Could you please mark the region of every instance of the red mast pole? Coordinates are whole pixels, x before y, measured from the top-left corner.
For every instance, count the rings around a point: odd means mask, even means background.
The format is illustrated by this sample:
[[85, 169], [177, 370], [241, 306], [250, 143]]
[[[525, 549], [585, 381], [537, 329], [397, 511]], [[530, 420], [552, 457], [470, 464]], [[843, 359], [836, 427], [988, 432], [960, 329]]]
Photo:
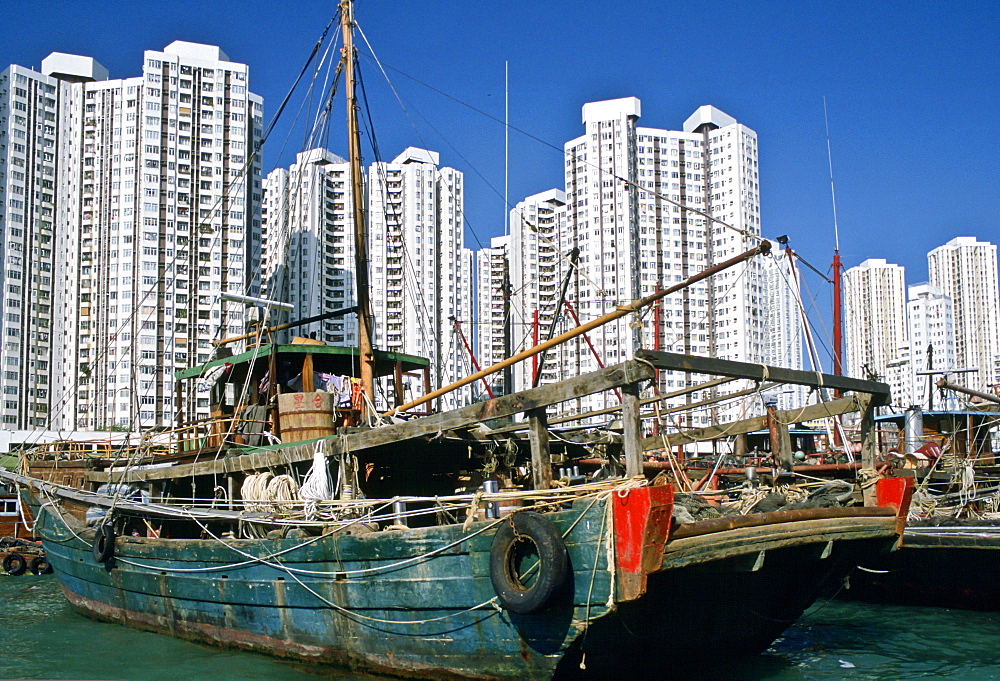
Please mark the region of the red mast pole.
[[833, 275], [833, 373], [838, 376], [843, 375], [842, 355], [843, 339], [842, 296], [842, 266], [839, 251], [835, 249], [832, 263]]
[[[450, 317], [450, 318], [464, 346], [470, 357], [472, 365], [477, 373], [481, 371], [480, 367], [474, 354], [473, 350], [469, 344], [462, 330], [460, 323], [455, 316]], [[494, 399], [494, 395], [485, 377], [483, 377], [482, 380], [486, 391], [490, 399]]]
[[[584, 333], [583, 337], [592, 353], [599, 368], [604, 369], [605, 365], [590, 339], [588, 334]], [[572, 317], [577, 327], [581, 326], [580, 320], [574, 308], [569, 300], [565, 300], [563, 304]], [[621, 399], [621, 393], [616, 387], [614, 391], [620, 401]]]

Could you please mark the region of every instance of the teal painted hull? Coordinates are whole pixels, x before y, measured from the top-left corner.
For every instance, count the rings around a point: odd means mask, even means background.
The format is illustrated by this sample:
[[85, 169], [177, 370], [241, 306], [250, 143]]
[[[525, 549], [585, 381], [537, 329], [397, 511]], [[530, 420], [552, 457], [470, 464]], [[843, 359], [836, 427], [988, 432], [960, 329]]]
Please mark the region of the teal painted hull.
[[[104, 565], [94, 560], [91, 548], [93, 531], [47, 507], [39, 516], [38, 527], [52, 565], [72, 605], [89, 616], [209, 644], [242, 648], [293, 659], [407, 677], [517, 679], [577, 677], [602, 678], [643, 662], [633, 676], [663, 677], [662, 671], [761, 652], [815, 600], [820, 590], [895, 538], [884, 524], [851, 529], [832, 553], [823, 548], [834, 534], [782, 541], [794, 524], [727, 553], [726, 557], [701, 562], [666, 551], [665, 569], [650, 573], [644, 595], [623, 602], [608, 562], [612, 542], [606, 500], [589, 501], [546, 515], [564, 536], [571, 568], [567, 579], [543, 611], [525, 616], [498, 607], [490, 577], [490, 546], [497, 527], [489, 522], [371, 533], [365, 535], [253, 540], [118, 538], [113, 559]], [[730, 543], [737, 530], [713, 534], [713, 545]]]
[[337, 666], [437, 677], [549, 678], [567, 649], [583, 631], [582, 620], [606, 615], [611, 583], [605, 542], [601, 539], [604, 504], [549, 515], [560, 531], [574, 524], [565, 541], [573, 571], [544, 613], [520, 616], [498, 608], [490, 578], [489, 553], [494, 528], [481, 533], [487, 522], [475, 523], [465, 532], [460, 525], [318, 538], [309, 543], [294, 539], [270, 540], [200, 540], [117, 538], [114, 559], [107, 566], [94, 561], [87, 533], [78, 538], [56, 513], [42, 512], [38, 525], [66, 595], [78, 610], [98, 618], [207, 643], [227, 645]]

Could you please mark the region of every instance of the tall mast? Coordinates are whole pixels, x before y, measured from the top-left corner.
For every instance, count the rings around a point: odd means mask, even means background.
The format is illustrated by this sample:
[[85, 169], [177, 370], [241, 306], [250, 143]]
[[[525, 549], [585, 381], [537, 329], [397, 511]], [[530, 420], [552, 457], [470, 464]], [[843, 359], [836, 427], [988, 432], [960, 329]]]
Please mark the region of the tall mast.
[[371, 310], [369, 296], [368, 267], [368, 255], [360, 138], [358, 122], [358, 106], [356, 96], [355, 63], [355, 50], [353, 42], [353, 0], [341, 0], [341, 18], [343, 34], [343, 63], [346, 77], [345, 81], [347, 106], [348, 142], [352, 197], [352, 203], [355, 234], [355, 274], [358, 318], [360, 377], [363, 390], [368, 399], [368, 404], [363, 404], [361, 410], [363, 415], [368, 413], [368, 405], [374, 403], [374, 390], [373, 351], [371, 341]]

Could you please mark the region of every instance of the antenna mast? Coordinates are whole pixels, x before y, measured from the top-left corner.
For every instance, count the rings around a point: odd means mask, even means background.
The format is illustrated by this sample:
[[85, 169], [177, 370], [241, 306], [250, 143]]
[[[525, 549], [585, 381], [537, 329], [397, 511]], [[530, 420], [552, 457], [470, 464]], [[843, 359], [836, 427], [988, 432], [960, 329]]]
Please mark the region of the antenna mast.
[[509, 176], [509, 62], [505, 60], [505, 117], [504, 121], [505, 143], [505, 166], [504, 189], [504, 236], [509, 236], [509, 203], [508, 188], [509, 184], [508, 180]]
[[842, 307], [842, 273], [843, 269], [839, 252], [839, 227], [837, 219], [837, 215], [833, 169], [826, 99], [825, 95], [823, 99], [827, 149], [835, 236], [835, 246], [832, 265], [833, 273], [833, 375], [843, 375], [843, 330]]

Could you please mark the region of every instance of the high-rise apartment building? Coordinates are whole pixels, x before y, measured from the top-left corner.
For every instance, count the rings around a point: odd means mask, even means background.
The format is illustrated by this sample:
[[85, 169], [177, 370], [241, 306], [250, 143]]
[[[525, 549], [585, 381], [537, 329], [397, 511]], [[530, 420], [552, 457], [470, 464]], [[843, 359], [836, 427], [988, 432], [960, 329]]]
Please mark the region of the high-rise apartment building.
[[45, 60], [45, 74], [14, 64], [0, 73], [0, 246], [3, 262], [0, 272], [0, 286], [3, 292], [0, 331], [2, 338], [2, 374], [0, 380], [3, 398], [0, 420], [5, 428], [43, 428], [49, 421], [53, 390], [61, 375], [53, 372], [52, 351], [55, 294], [63, 282], [53, 282], [58, 176], [60, 153], [59, 143], [61, 100], [65, 95], [60, 82], [80, 83], [107, 79], [107, 71], [92, 59], [54, 53]]
[[[510, 278], [510, 330], [512, 338], [511, 351], [517, 353], [546, 339], [565, 310], [557, 308], [573, 254], [573, 234], [567, 228], [566, 194], [558, 189], [553, 189], [528, 197], [518, 203], [510, 213], [511, 234], [508, 254]], [[558, 381], [566, 375], [567, 363], [572, 363], [575, 356], [575, 344], [569, 343], [552, 348], [546, 354], [514, 365], [514, 385], [524, 389], [533, 385]]]
[[904, 268], [881, 259], [869, 259], [844, 272], [843, 283], [846, 352], [845, 373], [857, 378], [874, 378], [885, 380], [890, 362], [895, 358], [899, 348], [907, 339], [905, 285]]
[[[32, 226], [39, 233], [37, 273], [23, 283], [41, 314], [42, 296], [50, 290], [51, 337], [60, 339], [42, 359], [41, 328], [30, 331], [22, 325], [20, 348], [4, 352], [36, 368], [47, 360], [51, 373], [47, 424], [58, 429], [171, 426], [180, 413], [189, 419], [209, 416], [208, 395], [176, 395], [173, 372], [210, 358], [211, 339], [243, 332], [243, 306], [220, 301], [221, 292], [256, 293], [254, 252], [259, 238], [260, 161], [253, 153], [261, 134], [261, 98], [249, 93], [247, 66], [230, 61], [218, 47], [177, 41], [160, 51], [146, 51], [141, 76], [113, 81], [93, 59], [55, 53], [42, 62], [42, 72], [29, 77], [28, 70], [12, 67], [15, 98], [19, 74], [36, 84], [27, 107], [43, 127], [38, 130], [42, 164], [39, 177], [51, 177], [59, 191], [47, 192], [41, 183], [30, 198]], [[50, 230], [51, 245], [43, 252], [42, 235]], [[38, 409], [28, 408], [28, 418], [38, 419]]]
[[[294, 305], [293, 311], [280, 317], [285, 321], [305, 319], [355, 305], [354, 257], [355, 249], [352, 209], [352, 192], [348, 162], [324, 149], [312, 149], [298, 154], [295, 163], [288, 169], [277, 168], [265, 177], [262, 214], [264, 290], [266, 298]], [[335, 345], [357, 345], [357, 314], [348, 314], [341, 317], [313, 322], [297, 328], [279, 332], [279, 340], [286, 343], [292, 335], [309, 336]]]
[[[372, 163], [367, 174], [368, 234], [370, 295], [373, 318], [373, 343], [378, 349], [416, 355], [431, 360], [431, 388], [442, 387], [469, 373], [470, 359], [453, 326], [453, 318], [468, 325], [472, 320], [472, 255], [464, 246], [463, 175], [455, 169], [439, 166], [439, 153], [410, 147], [392, 161]], [[328, 151], [316, 149], [301, 153], [290, 170], [277, 170], [268, 175], [266, 188], [265, 245], [268, 296], [296, 306], [287, 317], [298, 320], [355, 304], [354, 224], [348, 164]], [[356, 314], [318, 322], [299, 330], [331, 344], [352, 346], [358, 344]], [[442, 397], [442, 407], [446, 408], [470, 402], [473, 386]], [[414, 387], [412, 398], [422, 394], [422, 385]]]
[[[640, 103], [634, 98], [586, 104], [583, 108], [584, 135], [565, 144], [568, 223], [580, 247], [580, 275], [574, 292], [584, 321], [616, 305], [670, 286], [757, 243], [760, 228], [757, 141], [755, 132], [711, 106], [702, 107], [686, 121], [681, 132], [639, 127]], [[643, 347], [758, 362], [762, 355], [759, 290], [760, 263], [752, 262], [670, 295], [646, 315], [640, 328], [626, 318], [595, 331], [591, 339], [606, 363], [621, 361]], [[695, 377], [661, 372], [659, 390], [666, 393], [689, 385]], [[596, 360], [580, 352], [581, 370], [597, 369]], [[710, 414], [702, 413], [692, 425], [711, 422]]]
[[[934, 393], [938, 389], [931, 387], [943, 372], [956, 368], [954, 314], [953, 301], [936, 287], [925, 283], [908, 287], [907, 311], [909, 334], [909, 347], [912, 370], [910, 383], [912, 387], [908, 395], [900, 395], [910, 400], [893, 400], [904, 407], [913, 404], [929, 404], [929, 394], [933, 397], [935, 406], [939, 408], [943, 406], [954, 407], [958, 405], [944, 405]], [[925, 372], [940, 372], [937, 376]]]
[[[804, 307], [800, 292], [798, 267], [790, 250], [781, 248], [780, 244], [772, 241], [770, 253], [761, 260], [761, 294], [760, 298], [762, 323], [762, 362], [772, 366], [799, 369], [803, 367]], [[765, 392], [766, 398], [775, 399], [779, 409], [791, 409], [805, 404], [806, 391], [803, 386], [785, 385], [778, 389]], [[820, 370], [819, 357], [814, 355], [810, 359], [815, 370]]]
[[971, 372], [955, 374], [952, 380], [977, 390], [987, 390], [996, 380], [993, 370], [994, 359], [1000, 352], [1000, 287], [998, 283], [997, 246], [971, 237], [958, 237], [928, 253], [928, 268], [929, 282], [952, 300], [953, 306], [955, 338], [955, 360], [959, 368], [975, 370]]
[[916, 402], [920, 402], [919, 386], [915, 384], [914, 380], [916, 369], [909, 340], [903, 340], [891, 353], [887, 363], [885, 373], [880, 380], [888, 384], [890, 391], [892, 408], [897, 411], [903, 411]]
[[[446, 385], [468, 374], [469, 357], [453, 329], [452, 317], [468, 323], [472, 318], [472, 255], [464, 246], [464, 179], [462, 173], [450, 167], [439, 167], [439, 153], [410, 147], [390, 162], [375, 162], [369, 169], [369, 248], [371, 266], [372, 306], [376, 343], [380, 348], [405, 352], [431, 359], [431, 381], [434, 388]], [[442, 397], [442, 408], [469, 402], [472, 388]]]
[[937, 288], [926, 283], [907, 287], [908, 297], [906, 311], [908, 335], [891, 354], [884, 379], [890, 386], [893, 406], [900, 411], [914, 405], [920, 405], [926, 408], [958, 408], [950, 396], [942, 401], [933, 383], [946, 372], [955, 368], [954, 326], [952, 301]]
[[[573, 247], [580, 248], [569, 282], [566, 296], [583, 323], [626, 303], [672, 285], [757, 244], [760, 231], [758, 162], [756, 133], [712, 106], [701, 107], [678, 131], [639, 127], [640, 103], [636, 97], [584, 104], [583, 112], [584, 135], [565, 143], [565, 198], [551, 191], [525, 199], [511, 213], [510, 261], [512, 297], [519, 301], [512, 320], [531, 326], [537, 309], [540, 327], [560, 314], [559, 332], [575, 325], [564, 310], [555, 311]], [[760, 261], [754, 261], [677, 292], [643, 313], [640, 324], [633, 316], [606, 325], [562, 348], [559, 358], [546, 357], [542, 381], [588, 371], [629, 358], [640, 347], [760, 362], [765, 349]], [[697, 377], [661, 372], [659, 390], [666, 393], [691, 384]], [[614, 406], [595, 402], [608, 396], [580, 400], [579, 410]], [[524, 388], [531, 375], [530, 367], [518, 373], [515, 389]], [[513, 324], [512, 331], [528, 345], [527, 332]], [[707, 411], [696, 419], [699, 424], [712, 421]]]
[[[506, 322], [511, 316], [509, 286], [510, 269], [508, 256], [510, 236], [492, 237], [489, 247], [475, 251], [476, 295], [476, 323], [475, 345], [478, 361], [481, 367], [491, 366], [506, 358], [512, 345], [511, 331], [513, 327]], [[505, 373], [501, 372], [487, 378], [494, 395], [506, 394], [504, 379]], [[486, 392], [484, 387], [481, 392]]]

